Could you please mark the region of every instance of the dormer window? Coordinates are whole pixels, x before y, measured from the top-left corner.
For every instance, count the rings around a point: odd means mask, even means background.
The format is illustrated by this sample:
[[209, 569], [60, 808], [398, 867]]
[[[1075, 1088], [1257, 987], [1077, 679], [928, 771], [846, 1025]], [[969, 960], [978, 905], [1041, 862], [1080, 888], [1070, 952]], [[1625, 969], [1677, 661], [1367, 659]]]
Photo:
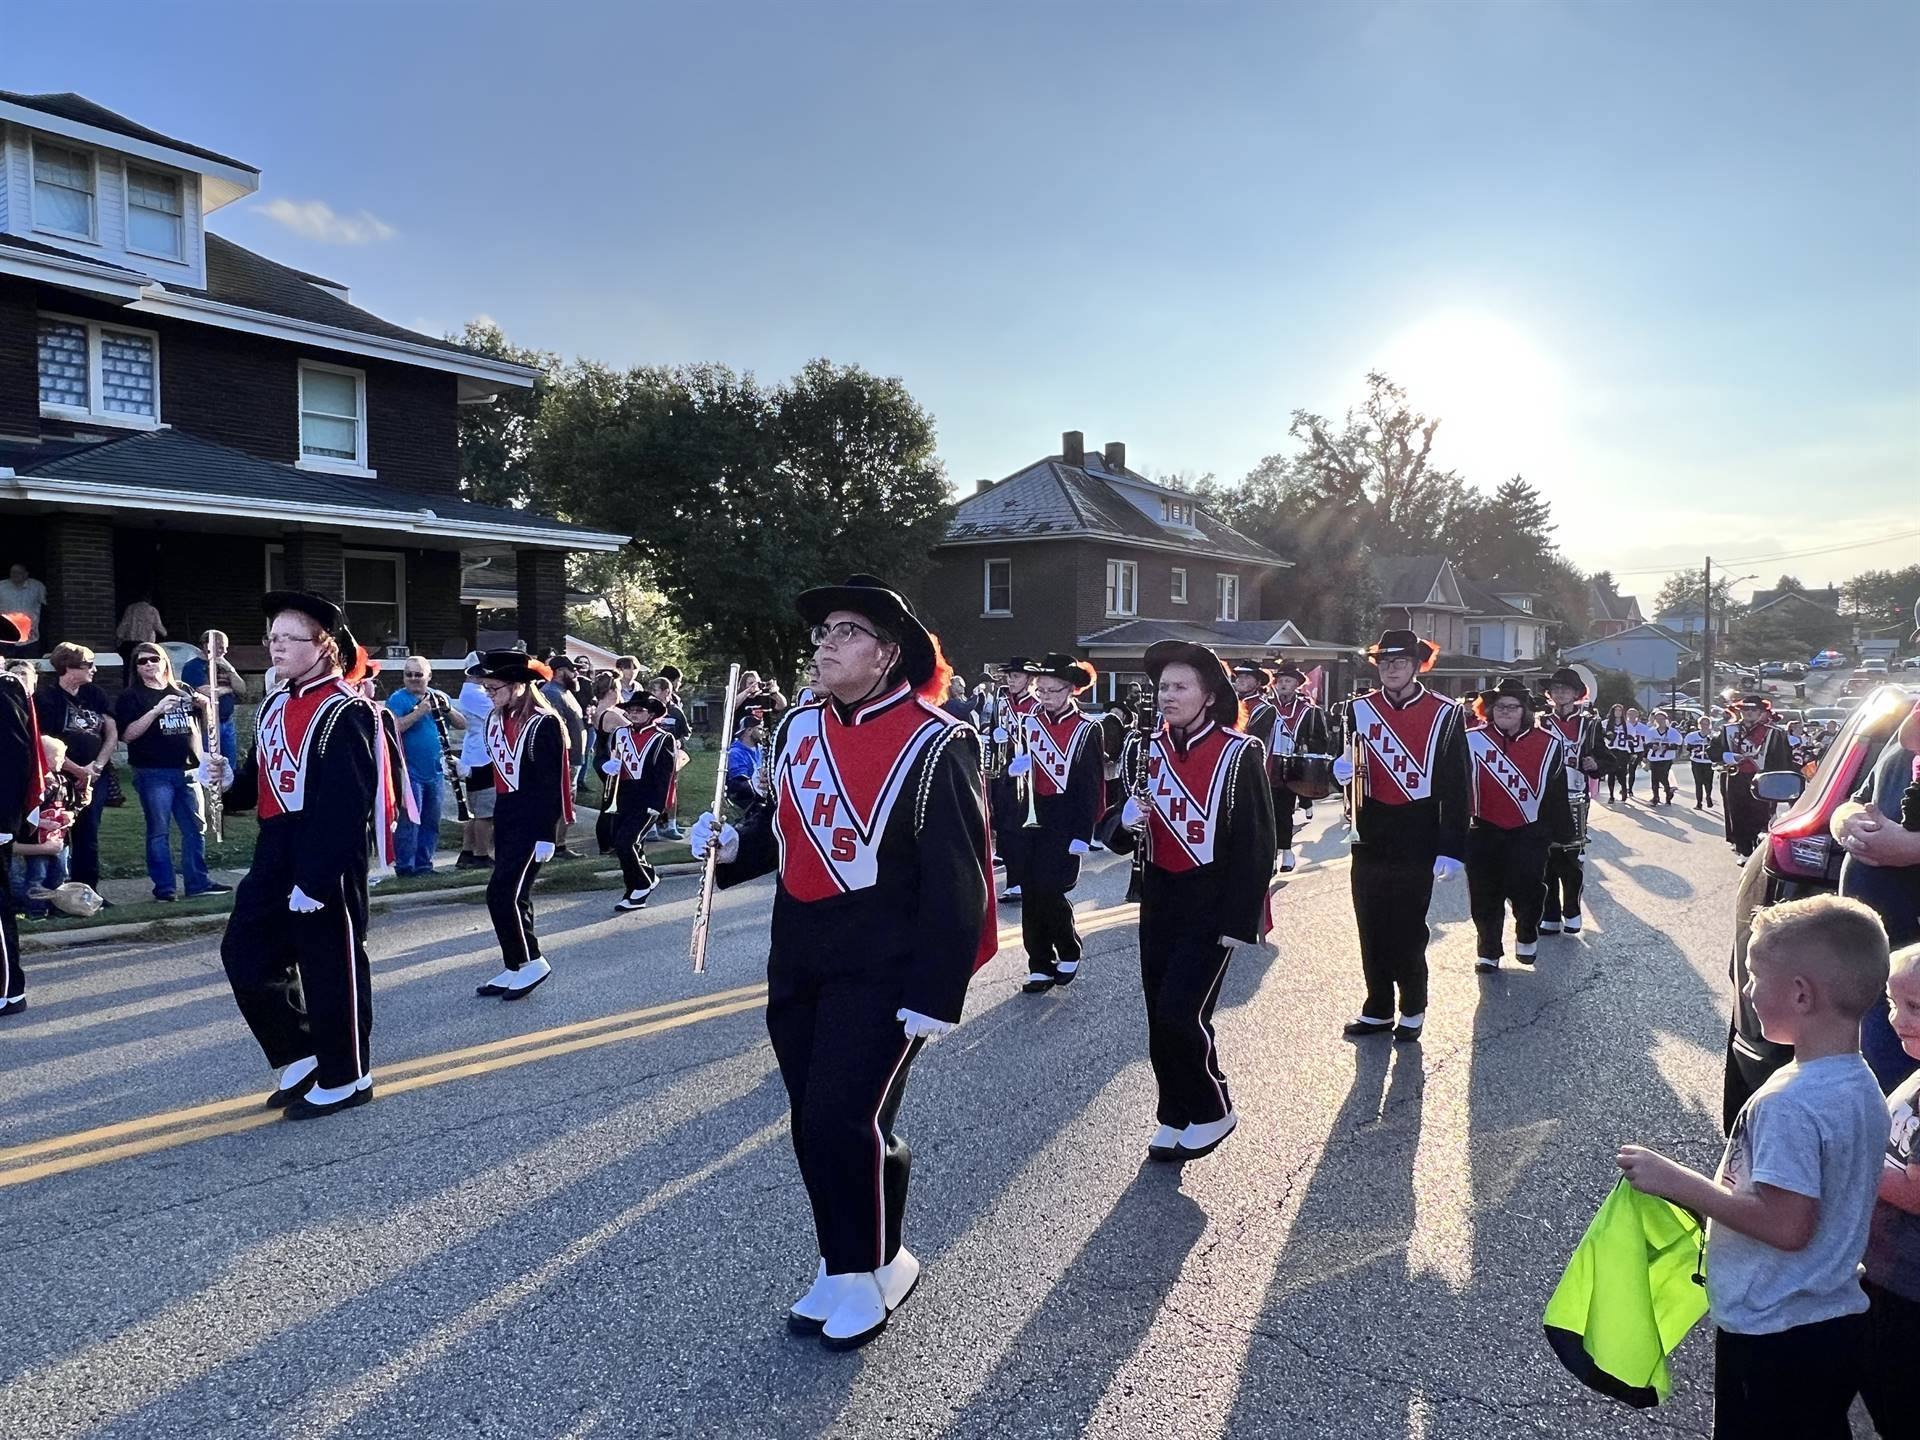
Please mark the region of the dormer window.
[[38, 230], [91, 241], [95, 238], [96, 204], [96, 180], [93, 156], [88, 152], [46, 142], [36, 137], [32, 145], [33, 195], [33, 225]]
[[168, 259], [182, 259], [184, 254], [182, 185], [179, 177], [128, 165], [127, 171], [128, 227], [128, 248], [133, 251]]
[[1191, 502], [1168, 500], [1162, 500], [1163, 523], [1189, 527], [1193, 526], [1193, 510]]

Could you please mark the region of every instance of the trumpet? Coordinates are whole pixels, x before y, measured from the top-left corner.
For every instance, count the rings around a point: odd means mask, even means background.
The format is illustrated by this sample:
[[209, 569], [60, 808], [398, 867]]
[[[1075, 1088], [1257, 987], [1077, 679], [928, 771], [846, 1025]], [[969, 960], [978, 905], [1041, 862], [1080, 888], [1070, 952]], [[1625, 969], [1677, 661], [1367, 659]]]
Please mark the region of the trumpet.
[[1358, 817], [1366, 791], [1368, 760], [1366, 745], [1359, 733], [1356, 719], [1349, 710], [1348, 756], [1353, 773], [1346, 787], [1347, 827], [1345, 843], [1352, 844], [1357, 836]]

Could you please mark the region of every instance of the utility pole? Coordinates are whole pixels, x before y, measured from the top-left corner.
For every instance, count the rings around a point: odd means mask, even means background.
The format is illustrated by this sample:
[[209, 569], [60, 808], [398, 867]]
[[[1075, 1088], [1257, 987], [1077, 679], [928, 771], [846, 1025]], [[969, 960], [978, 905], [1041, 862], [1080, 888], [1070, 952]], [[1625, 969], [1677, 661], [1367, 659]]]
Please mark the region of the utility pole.
[[1710, 701], [1713, 688], [1713, 661], [1714, 643], [1712, 593], [1712, 559], [1707, 555], [1704, 566], [1702, 663], [1703, 667], [1700, 700], [1703, 715], [1709, 713]]

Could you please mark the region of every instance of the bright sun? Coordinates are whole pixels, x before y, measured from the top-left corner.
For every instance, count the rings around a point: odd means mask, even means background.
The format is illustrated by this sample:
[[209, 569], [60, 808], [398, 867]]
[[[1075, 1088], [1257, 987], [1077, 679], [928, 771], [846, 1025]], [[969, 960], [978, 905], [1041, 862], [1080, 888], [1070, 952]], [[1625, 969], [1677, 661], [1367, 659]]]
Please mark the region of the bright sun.
[[1443, 468], [1455, 468], [1488, 487], [1517, 472], [1539, 477], [1565, 462], [1562, 440], [1563, 402], [1559, 373], [1552, 362], [1520, 329], [1497, 317], [1472, 311], [1448, 311], [1429, 316], [1389, 341], [1377, 366], [1405, 389], [1414, 410], [1442, 420], [1434, 455]]

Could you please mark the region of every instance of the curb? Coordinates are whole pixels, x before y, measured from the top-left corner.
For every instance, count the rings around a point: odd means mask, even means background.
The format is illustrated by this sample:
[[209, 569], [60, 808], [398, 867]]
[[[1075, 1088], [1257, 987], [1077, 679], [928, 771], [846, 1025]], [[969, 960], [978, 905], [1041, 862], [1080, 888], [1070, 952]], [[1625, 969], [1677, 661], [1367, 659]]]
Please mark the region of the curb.
[[[199, 915], [156, 919], [73, 929], [59, 932], [20, 935], [19, 950], [24, 954], [143, 940], [162, 941], [225, 929], [231, 910]], [[377, 888], [369, 896], [369, 912], [408, 908], [413, 906], [464, 901], [485, 894], [484, 883], [381, 896]], [[677, 862], [655, 868], [660, 877], [699, 874], [704, 867], [692, 862]], [[592, 879], [619, 878], [618, 869], [592, 871]]]

